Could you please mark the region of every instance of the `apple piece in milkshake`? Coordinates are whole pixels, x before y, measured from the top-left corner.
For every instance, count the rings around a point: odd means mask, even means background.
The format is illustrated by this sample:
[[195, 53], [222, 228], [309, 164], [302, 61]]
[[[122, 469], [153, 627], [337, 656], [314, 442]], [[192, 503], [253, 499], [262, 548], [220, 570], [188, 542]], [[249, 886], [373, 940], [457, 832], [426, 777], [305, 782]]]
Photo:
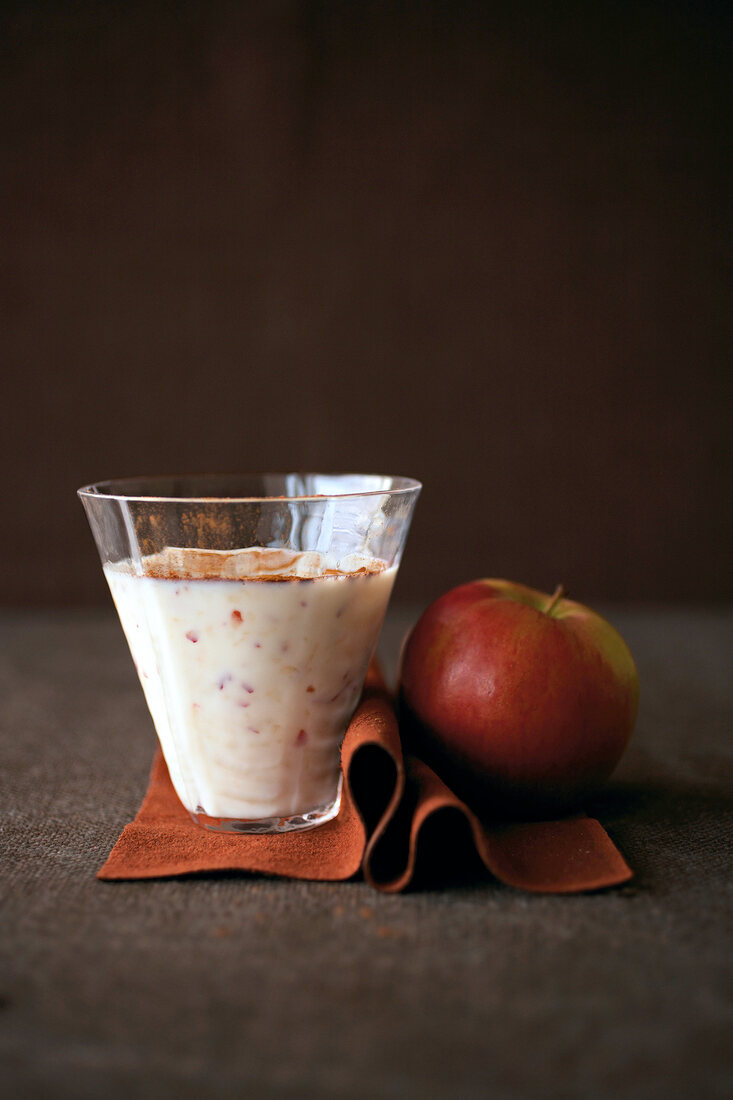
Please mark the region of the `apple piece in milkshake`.
[[318, 812], [337, 811], [340, 783], [338, 747], [358, 701], [368, 664], [376, 644], [398, 567], [356, 554], [333, 562], [327, 554], [255, 547], [230, 551], [170, 548], [137, 562], [107, 563], [104, 569], [179, 800], [195, 818], [225, 819], [235, 829], [238, 822], [270, 822], [308, 812], [308, 820], [325, 820]]

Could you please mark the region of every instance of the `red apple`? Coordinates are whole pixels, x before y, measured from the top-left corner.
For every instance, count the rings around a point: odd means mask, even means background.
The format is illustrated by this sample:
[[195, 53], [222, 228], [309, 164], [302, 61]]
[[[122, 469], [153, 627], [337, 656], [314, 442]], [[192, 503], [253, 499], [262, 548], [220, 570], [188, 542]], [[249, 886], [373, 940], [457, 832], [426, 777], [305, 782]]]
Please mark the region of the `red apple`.
[[638, 706], [639, 688], [637, 671], [629, 649], [614, 627], [593, 611], [564, 597], [560, 587], [553, 596], [506, 580], [483, 579], [452, 589], [427, 608], [403, 646], [400, 675], [400, 712], [407, 745], [426, 762], [480, 815], [507, 814], [514, 816], [564, 810], [576, 805], [608, 778], [621, 757], [633, 729]]

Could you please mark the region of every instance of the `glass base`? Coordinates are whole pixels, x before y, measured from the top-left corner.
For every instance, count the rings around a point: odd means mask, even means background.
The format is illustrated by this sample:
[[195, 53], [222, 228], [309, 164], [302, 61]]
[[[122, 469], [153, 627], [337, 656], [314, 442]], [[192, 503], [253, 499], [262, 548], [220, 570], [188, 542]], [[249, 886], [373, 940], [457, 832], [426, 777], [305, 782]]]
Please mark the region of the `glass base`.
[[334, 801], [320, 805], [312, 809], [287, 817], [276, 817], [256, 819], [242, 819], [207, 816], [201, 807], [197, 807], [196, 812], [188, 811], [195, 824], [211, 831], [255, 835], [287, 833], [309, 829], [322, 825], [336, 817], [339, 811], [341, 802], [341, 781], [339, 781], [338, 793]]

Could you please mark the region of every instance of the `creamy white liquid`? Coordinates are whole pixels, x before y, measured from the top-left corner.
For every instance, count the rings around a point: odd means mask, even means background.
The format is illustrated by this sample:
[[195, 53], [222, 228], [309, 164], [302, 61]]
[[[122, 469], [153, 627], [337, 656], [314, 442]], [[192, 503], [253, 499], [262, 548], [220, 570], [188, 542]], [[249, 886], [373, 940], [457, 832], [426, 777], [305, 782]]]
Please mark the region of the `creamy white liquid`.
[[171, 549], [142, 561], [142, 576], [128, 563], [107, 564], [105, 572], [140, 678], [176, 792], [187, 810], [212, 817], [242, 820], [289, 817], [329, 804], [337, 795], [339, 775], [339, 745], [359, 697], [367, 665], [374, 650], [397, 569], [354, 556], [329, 573], [329, 561], [322, 555], [253, 548], [228, 552]]

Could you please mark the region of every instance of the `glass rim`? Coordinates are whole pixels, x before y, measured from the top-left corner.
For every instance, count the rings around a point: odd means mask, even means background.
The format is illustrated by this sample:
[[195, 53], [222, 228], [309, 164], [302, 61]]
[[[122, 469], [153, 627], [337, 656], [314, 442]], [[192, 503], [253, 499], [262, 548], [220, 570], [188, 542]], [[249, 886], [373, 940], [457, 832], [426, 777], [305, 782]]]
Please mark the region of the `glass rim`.
[[[367, 474], [360, 473], [301, 471], [276, 472], [268, 471], [237, 474], [144, 475], [125, 478], [115, 478], [91, 483], [78, 489], [76, 494], [81, 498], [102, 499], [132, 502], [200, 504], [229, 503], [282, 503], [303, 501], [357, 498], [389, 495], [390, 496], [407, 495], [420, 491], [423, 487], [421, 482], [412, 478], [395, 475]], [[136, 483], [142, 489], [144, 485], [163, 480], [192, 479], [215, 482], [228, 478], [284, 478], [293, 476], [300, 477], [326, 477], [336, 479], [359, 478], [369, 479], [378, 478], [389, 479], [397, 484], [390, 488], [369, 489], [358, 491], [317, 493], [293, 495], [244, 495], [240, 496], [198, 495], [167, 496], [152, 493], [128, 491], [113, 491], [124, 484], [130, 486]]]

